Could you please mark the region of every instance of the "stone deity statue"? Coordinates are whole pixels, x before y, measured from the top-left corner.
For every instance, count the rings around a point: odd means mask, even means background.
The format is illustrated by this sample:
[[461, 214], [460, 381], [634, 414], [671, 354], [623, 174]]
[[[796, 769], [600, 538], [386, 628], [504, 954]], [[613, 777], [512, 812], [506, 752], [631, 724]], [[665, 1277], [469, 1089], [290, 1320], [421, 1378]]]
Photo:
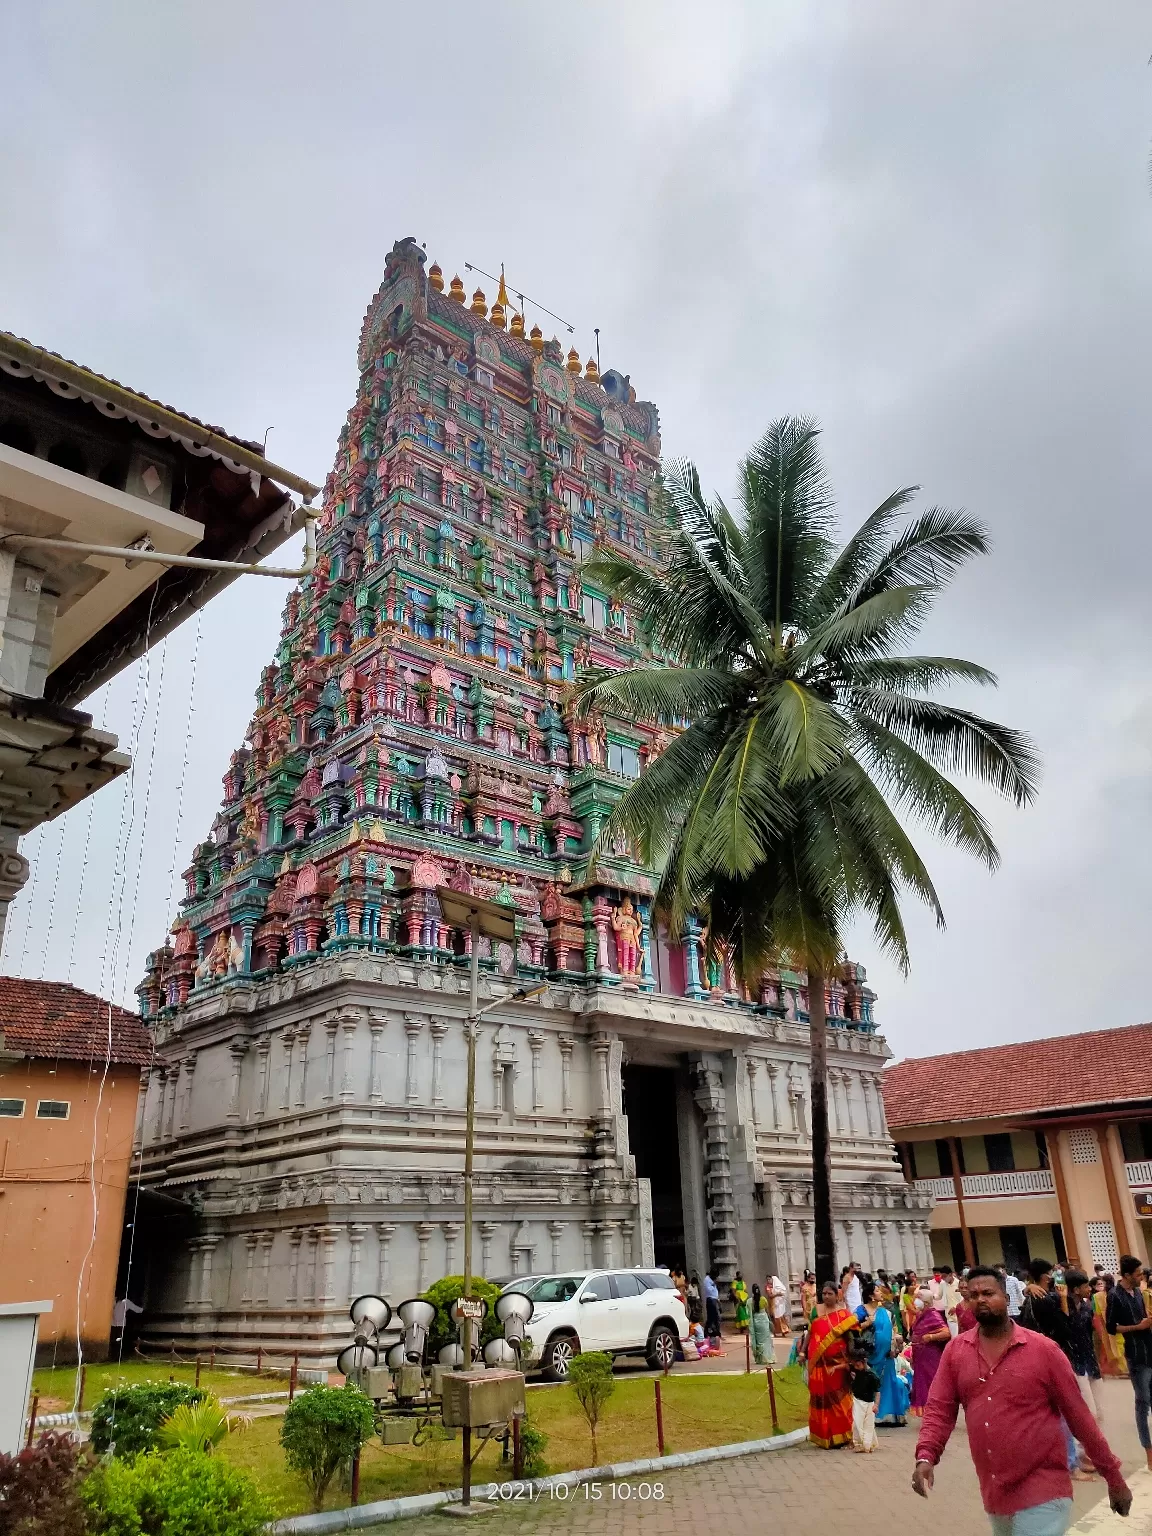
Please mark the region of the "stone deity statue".
[[616, 938], [618, 968], [622, 976], [636, 976], [639, 972], [640, 951], [642, 924], [629, 899], [626, 895], [621, 905], [613, 910], [611, 922]]

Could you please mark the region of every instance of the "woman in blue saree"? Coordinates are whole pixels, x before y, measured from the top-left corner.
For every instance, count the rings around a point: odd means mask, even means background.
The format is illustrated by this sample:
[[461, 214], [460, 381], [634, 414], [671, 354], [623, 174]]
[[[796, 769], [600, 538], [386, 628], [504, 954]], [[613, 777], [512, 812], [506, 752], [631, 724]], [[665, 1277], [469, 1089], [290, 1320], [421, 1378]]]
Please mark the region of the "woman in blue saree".
[[869, 1367], [880, 1380], [880, 1393], [876, 1416], [876, 1425], [903, 1426], [908, 1412], [909, 1390], [897, 1373], [892, 1353], [893, 1325], [890, 1311], [880, 1303], [876, 1282], [869, 1281], [864, 1283], [862, 1290], [861, 1322], [871, 1330], [872, 1346], [869, 1355]]

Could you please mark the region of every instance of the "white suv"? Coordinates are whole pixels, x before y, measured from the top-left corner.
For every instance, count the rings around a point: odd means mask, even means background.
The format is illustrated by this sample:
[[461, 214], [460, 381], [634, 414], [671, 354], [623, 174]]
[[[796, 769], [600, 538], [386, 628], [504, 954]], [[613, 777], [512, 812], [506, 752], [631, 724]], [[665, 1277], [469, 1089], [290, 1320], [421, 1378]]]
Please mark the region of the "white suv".
[[570, 1272], [546, 1276], [528, 1276], [506, 1284], [503, 1290], [521, 1292], [533, 1300], [533, 1315], [526, 1328], [526, 1367], [539, 1369], [552, 1381], [565, 1381], [573, 1356], [582, 1351], [603, 1351], [614, 1355], [643, 1355], [651, 1368], [667, 1369], [672, 1365], [679, 1343], [688, 1338], [688, 1324], [683, 1302], [667, 1271], [637, 1267], [627, 1270]]

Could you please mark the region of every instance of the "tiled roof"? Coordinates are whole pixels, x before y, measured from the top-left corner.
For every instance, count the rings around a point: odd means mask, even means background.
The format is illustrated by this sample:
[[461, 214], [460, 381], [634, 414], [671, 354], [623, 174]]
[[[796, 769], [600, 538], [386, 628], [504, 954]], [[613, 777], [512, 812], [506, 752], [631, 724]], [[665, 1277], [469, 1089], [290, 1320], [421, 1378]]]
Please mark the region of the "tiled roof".
[[1043, 1111], [1071, 1110], [1092, 1105], [1152, 1099], [1152, 1022], [1137, 1025], [903, 1061], [886, 1069], [881, 1078], [888, 1123], [893, 1130], [919, 1125], [1003, 1117]]
[[78, 1061], [105, 1060], [109, 1036], [109, 1011], [111, 1015], [111, 1061], [115, 1063], [146, 1065], [153, 1059], [152, 1037], [137, 1015], [67, 983], [30, 980], [0, 976], [0, 1031], [5, 1049], [37, 1058]]

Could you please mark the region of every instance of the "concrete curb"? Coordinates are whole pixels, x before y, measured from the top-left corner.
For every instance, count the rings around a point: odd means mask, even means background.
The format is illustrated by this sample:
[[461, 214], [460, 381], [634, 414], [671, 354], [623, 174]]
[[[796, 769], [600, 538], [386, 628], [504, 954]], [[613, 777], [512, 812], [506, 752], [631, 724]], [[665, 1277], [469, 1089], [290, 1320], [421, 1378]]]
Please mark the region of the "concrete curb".
[[[754, 1454], [779, 1451], [807, 1441], [808, 1429], [803, 1427], [783, 1435], [669, 1455], [567, 1472], [525, 1481], [517, 1485], [533, 1495], [562, 1487], [569, 1488], [592, 1481], [612, 1482], [639, 1475], [677, 1469]], [[352, 1530], [428, 1513], [461, 1501], [462, 1490], [458, 1488], [427, 1494], [384, 1500], [345, 1509], [292, 1517], [266, 1526], [270, 1536], [318, 1536], [322, 1533]], [[500, 1494], [510, 1484], [492, 1482], [474, 1487], [475, 1500], [521, 1502]]]

